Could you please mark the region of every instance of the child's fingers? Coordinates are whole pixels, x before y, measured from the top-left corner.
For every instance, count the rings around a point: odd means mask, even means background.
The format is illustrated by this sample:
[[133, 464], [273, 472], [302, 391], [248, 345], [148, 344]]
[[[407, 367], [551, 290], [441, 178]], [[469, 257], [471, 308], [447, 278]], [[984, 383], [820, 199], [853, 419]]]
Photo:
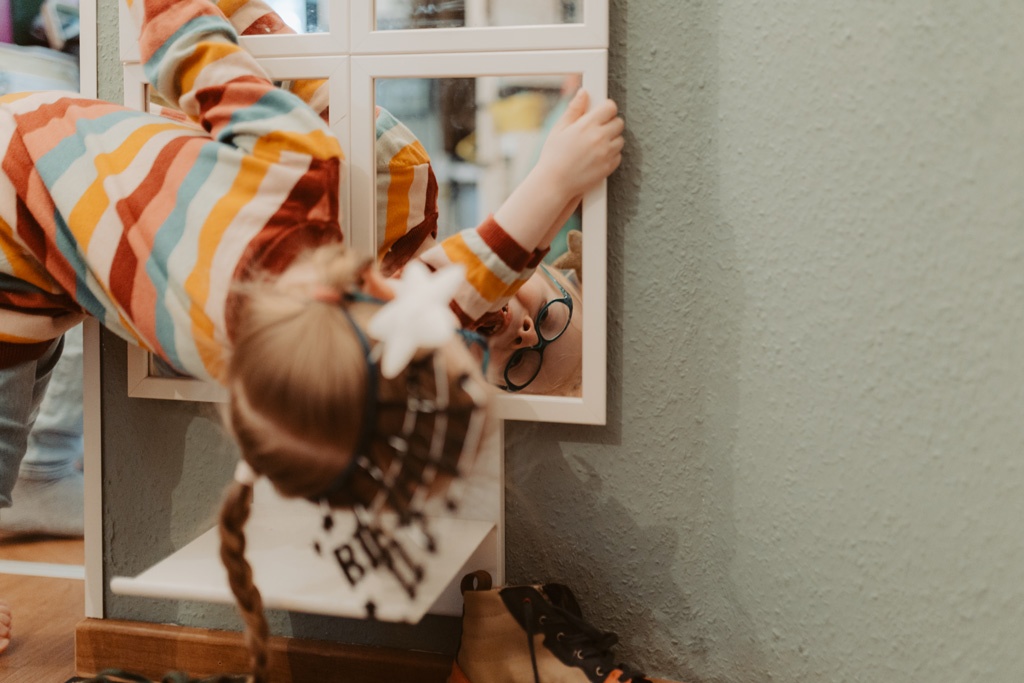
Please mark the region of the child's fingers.
[[621, 136], [625, 128], [624, 120], [620, 117], [617, 116], [606, 125], [608, 126], [607, 131], [611, 136]]
[[586, 113], [590, 101], [588, 92], [582, 89], [577, 91], [576, 95], [570, 101], [565, 111], [559, 118], [552, 128], [552, 132], [562, 130], [578, 120]]
[[607, 123], [616, 117], [618, 113], [618, 109], [616, 103], [610, 99], [606, 99], [605, 101], [594, 107], [591, 111], [586, 114], [585, 118], [588, 122], [592, 122], [598, 124], [603, 124]]
[[623, 140], [624, 122], [618, 117], [606, 123], [595, 127], [594, 132], [596, 139], [603, 141]]

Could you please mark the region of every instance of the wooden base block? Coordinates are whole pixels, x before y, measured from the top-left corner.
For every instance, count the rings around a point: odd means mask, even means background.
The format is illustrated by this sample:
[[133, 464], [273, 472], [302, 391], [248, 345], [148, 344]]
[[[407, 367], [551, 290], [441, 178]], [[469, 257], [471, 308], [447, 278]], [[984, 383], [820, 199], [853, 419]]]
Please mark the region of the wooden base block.
[[[93, 676], [103, 669], [118, 668], [158, 680], [171, 671], [184, 671], [193, 677], [204, 677], [222, 673], [248, 673], [248, 655], [241, 633], [179, 626], [103, 619], [86, 619], [76, 626], [76, 669], [79, 676]], [[276, 683], [300, 683], [342, 681], [346, 683], [379, 683], [383, 681], [400, 681], [404, 683], [444, 683], [451, 669], [451, 658], [442, 655], [272, 636], [269, 645], [270, 679]]]

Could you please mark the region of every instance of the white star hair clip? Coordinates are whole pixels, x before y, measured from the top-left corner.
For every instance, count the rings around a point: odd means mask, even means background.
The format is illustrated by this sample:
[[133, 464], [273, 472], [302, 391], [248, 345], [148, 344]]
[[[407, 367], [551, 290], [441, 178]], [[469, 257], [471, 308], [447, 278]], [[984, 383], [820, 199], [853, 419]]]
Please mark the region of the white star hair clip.
[[408, 364], [419, 349], [430, 350], [439, 348], [455, 334], [459, 324], [449, 305], [454, 295], [465, 280], [465, 268], [460, 265], [449, 266], [433, 273], [420, 261], [410, 261], [403, 270], [401, 279], [388, 281], [396, 297], [384, 305], [369, 322], [366, 332], [379, 342], [373, 355], [381, 354], [381, 374], [388, 379], [395, 378]]

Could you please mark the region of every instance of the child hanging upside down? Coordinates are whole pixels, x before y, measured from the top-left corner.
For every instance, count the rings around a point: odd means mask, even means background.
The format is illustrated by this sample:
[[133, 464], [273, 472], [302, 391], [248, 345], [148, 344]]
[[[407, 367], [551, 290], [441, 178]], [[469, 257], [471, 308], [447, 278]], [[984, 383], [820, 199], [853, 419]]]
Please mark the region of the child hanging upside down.
[[[62, 335], [90, 314], [117, 335], [152, 352], [182, 373], [222, 383], [230, 393], [226, 420], [253, 475], [267, 475], [283, 494], [340, 506], [369, 504], [381, 492], [380, 472], [394, 456], [386, 442], [403, 424], [408, 395], [446, 397], [437, 404], [451, 416], [453, 436], [389, 503], [400, 509], [433, 479], [424, 470], [453, 475], [472, 449], [468, 426], [486, 402], [482, 379], [461, 340], [422, 340], [423, 352], [387, 376], [367, 347], [379, 341], [366, 331], [381, 305], [365, 295], [389, 295], [371, 263], [353, 258], [341, 245], [339, 194], [343, 152], [319, 114], [298, 97], [274, 86], [256, 62], [238, 43], [236, 31], [218, 8], [205, 0], [139, 0], [130, 8], [140, 27], [140, 53], [151, 85], [190, 120], [184, 122], [66, 93], [34, 93], [0, 97], [0, 412], [0, 507], [7, 507], [34, 416], [61, 348]], [[449, 297], [464, 323], [471, 324], [508, 304], [534, 272], [553, 234], [581, 195], [617, 167], [623, 138], [613, 103], [605, 102], [586, 114], [587, 98], [581, 94], [550, 138], [535, 170], [485, 225], [459, 237], [458, 249], [445, 242], [419, 255], [431, 267], [463, 266], [465, 279]], [[252, 489], [249, 478], [231, 487], [224, 528], [237, 530]], [[0, 608], [0, 652], [10, 643], [10, 611]], [[231, 578], [237, 596], [249, 595], [244, 572]]]

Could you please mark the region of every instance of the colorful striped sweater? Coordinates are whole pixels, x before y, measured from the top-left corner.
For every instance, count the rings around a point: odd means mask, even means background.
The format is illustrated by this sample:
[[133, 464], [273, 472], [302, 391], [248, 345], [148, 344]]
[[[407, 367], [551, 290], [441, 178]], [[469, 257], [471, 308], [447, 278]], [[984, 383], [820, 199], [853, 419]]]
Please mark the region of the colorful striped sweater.
[[[122, 337], [154, 352], [182, 372], [204, 379], [219, 379], [229, 350], [232, 283], [260, 270], [281, 271], [301, 250], [341, 239], [339, 197], [342, 150], [313, 106], [321, 89], [315, 81], [295, 84], [296, 96], [273, 86], [255, 60], [237, 45], [237, 33], [218, 8], [204, 0], [140, 0], [132, 6], [141, 26], [140, 47], [147, 78], [165, 99], [176, 104], [192, 122], [178, 121], [64, 93], [42, 93], [0, 98], [0, 368], [38, 356], [49, 342], [88, 314]], [[525, 252], [491, 220], [478, 229], [449, 239], [420, 256], [434, 268], [457, 262], [468, 266], [467, 285], [452, 304], [467, 323], [502, 305], [517, 289], [540, 259]], [[384, 222], [406, 225], [401, 235], [382, 229], [382, 259], [400, 244], [401, 259], [416, 252], [432, 230], [411, 217], [436, 206], [436, 184], [411, 182], [405, 200], [399, 200], [404, 175], [424, 175], [412, 164], [393, 163], [378, 184], [389, 188]], [[415, 158], [403, 149], [420, 145], [412, 135], [393, 150], [400, 159]], [[251, 4], [232, 2], [229, 10]]]
[[[425, 251], [436, 235], [438, 221], [437, 198], [438, 188], [428, 154], [414, 134], [388, 112], [378, 107], [376, 111], [376, 193], [377, 255], [384, 274], [390, 274], [416, 255], [434, 269], [459, 263], [467, 269], [467, 284], [456, 295], [451, 306], [465, 326], [493, 323], [487, 314], [501, 308], [530, 276], [547, 253], [547, 249], [527, 251], [490, 218], [476, 229], [466, 230]], [[218, 4], [241, 35], [289, 34], [294, 33], [263, 0], [220, 0]], [[327, 98], [325, 80], [293, 81], [289, 87], [327, 120], [326, 106]]]

